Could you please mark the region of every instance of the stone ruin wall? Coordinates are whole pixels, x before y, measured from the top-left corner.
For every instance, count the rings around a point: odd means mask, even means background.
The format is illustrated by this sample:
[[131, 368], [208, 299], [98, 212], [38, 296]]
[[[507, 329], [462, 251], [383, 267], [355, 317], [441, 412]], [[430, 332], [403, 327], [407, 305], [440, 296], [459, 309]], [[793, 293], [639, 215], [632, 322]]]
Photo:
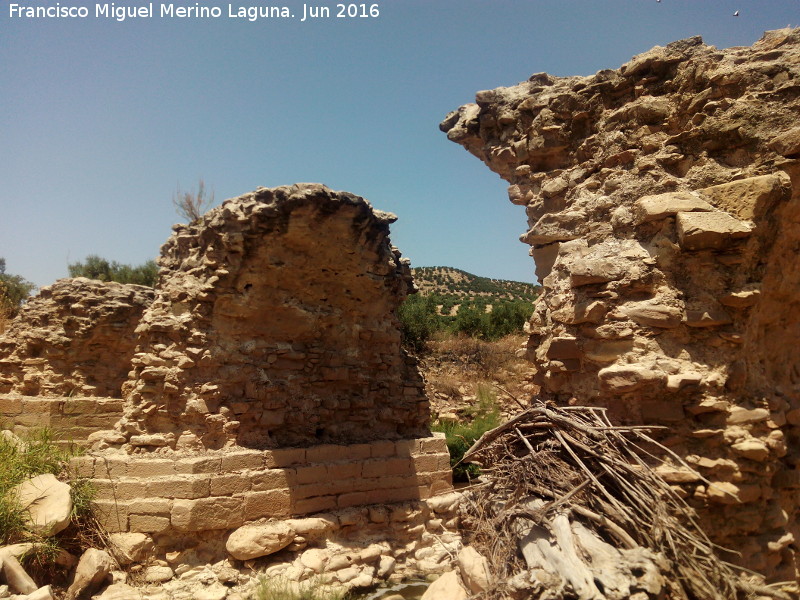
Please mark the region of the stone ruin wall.
[[[452, 502], [442, 509], [430, 498], [452, 490], [449, 454], [443, 437], [430, 435], [428, 405], [416, 360], [402, 351], [396, 309], [413, 287], [408, 263], [389, 242], [389, 225], [397, 217], [375, 210], [362, 198], [313, 183], [270, 189], [263, 188], [224, 203], [190, 226], [177, 226], [162, 251], [157, 289], [79, 279], [58, 281], [29, 302], [0, 341], [0, 414], [18, 430], [50, 424], [59, 433], [92, 443], [94, 451], [73, 461], [72, 470], [97, 485], [96, 515], [111, 533], [144, 535], [160, 554], [190, 551], [218, 559], [225, 554], [225, 532], [267, 520], [302, 517], [325, 511], [331, 525], [309, 537], [301, 521], [291, 548], [295, 553], [337, 540], [353, 546], [356, 521], [369, 530], [385, 527], [386, 550], [395, 560], [414, 559], [413, 552], [437, 545], [437, 535], [458, 539], [441, 524], [454, 518]], [[359, 506], [402, 502], [414, 523]], [[448, 549], [435, 554], [444, 569]], [[375, 567], [365, 563], [358, 569], [375, 574]]]
[[130, 378], [123, 387], [128, 406], [120, 427], [133, 444], [193, 449], [218, 448], [234, 444], [254, 448], [395, 439], [427, 435], [428, 404], [416, 362], [401, 350], [396, 308], [413, 288], [409, 265], [391, 245], [387, 234], [394, 215], [374, 210], [360, 197], [312, 184], [260, 190], [224, 203], [190, 226], [178, 226], [162, 250], [160, 280], [155, 299], [137, 329], [139, 341]]
[[649, 50], [616, 70], [603, 70], [592, 76], [557, 78], [541, 73], [516, 86], [478, 92], [475, 101], [447, 116], [440, 128], [510, 183], [509, 200], [526, 208], [529, 230], [520, 238], [530, 246], [544, 290], [529, 324], [528, 355], [537, 368], [543, 399], [606, 407], [618, 422], [663, 425], [662, 442], [694, 468], [688, 471], [668, 458], [660, 471], [698, 512], [713, 541], [741, 552], [723, 557], [766, 574], [773, 580], [795, 580], [798, 576], [800, 450], [800, 361], [796, 349], [800, 325], [800, 271], [797, 267], [800, 226], [800, 29], [769, 32], [753, 46], [718, 50], [694, 38]]
[[127, 378], [138, 337], [135, 330], [142, 315], [154, 298], [153, 290], [144, 286], [108, 283], [80, 278], [60, 280], [40, 290], [39, 294], [26, 303], [7, 331], [0, 338], [0, 394], [53, 397], [121, 397], [121, 387]]

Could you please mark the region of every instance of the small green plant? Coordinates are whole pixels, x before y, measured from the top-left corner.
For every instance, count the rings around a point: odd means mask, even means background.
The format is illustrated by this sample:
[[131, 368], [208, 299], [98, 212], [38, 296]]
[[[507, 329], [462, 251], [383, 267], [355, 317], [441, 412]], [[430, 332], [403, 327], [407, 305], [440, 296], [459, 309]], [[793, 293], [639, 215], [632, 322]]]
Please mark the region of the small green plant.
[[269, 578], [263, 575], [259, 579], [253, 595], [251, 595], [251, 600], [348, 600], [349, 594], [345, 591], [326, 588], [316, 580], [299, 583], [280, 577]]
[[478, 401], [466, 412], [470, 422], [462, 422], [450, 420], [441, 420], [433, 423], [431, 429], [445, 434], [455, 481], [467, 481], [478, 476], [480, 472], [477, 465], [460, 463], [465, 453], [480, 436], [501, 424], [501, 417], [493, 391], [487, 386], [479, 384], [477, 392]]

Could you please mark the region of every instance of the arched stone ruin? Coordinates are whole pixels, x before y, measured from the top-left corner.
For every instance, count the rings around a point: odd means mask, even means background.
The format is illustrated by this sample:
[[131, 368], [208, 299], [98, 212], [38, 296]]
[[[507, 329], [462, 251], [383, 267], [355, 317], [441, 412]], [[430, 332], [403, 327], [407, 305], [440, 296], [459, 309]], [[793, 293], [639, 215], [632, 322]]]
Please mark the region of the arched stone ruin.
[[309, 183], [297, 186], [259, 190], [222, 204], [191, 225], [178, 227], [162, 250], [157, 296], [137, 328], [140, 338], [129, 381], [124, 386], [127, 405], [121, 429], [137, 442], [183, 448], [218, 448], [229, 445], [259, 448], [395, 439], [427, 435], [428, 405], [416, 361], [401, 349], [396, 309], [413, 287], [409, 266], [389, 241], [389, 226], [396, 216], [375, 210], [362, 198]]

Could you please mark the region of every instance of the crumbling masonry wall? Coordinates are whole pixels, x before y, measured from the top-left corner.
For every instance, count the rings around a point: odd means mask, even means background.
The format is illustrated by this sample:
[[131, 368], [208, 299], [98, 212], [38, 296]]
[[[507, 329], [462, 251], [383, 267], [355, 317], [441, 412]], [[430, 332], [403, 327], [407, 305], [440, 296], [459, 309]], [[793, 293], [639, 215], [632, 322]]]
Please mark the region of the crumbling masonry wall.
[[753, 47], [718, 50], [694, 38], [649, 50], [616, 70], [604, 70], [590, 77], [555, 78], [541, 72], [518, 86], [478, 92], [475, 102], [450, 113], [440, 128], [509, 182], [510, 201], [526, 207], [528, 230], [520, 239], [530, 245], [544, 290], [529, 324], [528, 354], [537, 369], [543, 397], [556, 401], [605, 406], [618, 422], [667, 425], [662, 441], [694, 467], [688, 471], [666, 460], [660, 471], [697, 510], [706, 529], [718, 544], [739, 551], [724, 558], [767, 574], [772, 580], [796, 580], [798, 573], [800, 458], [800, 366], [796, 345], [800, 328], [800, 270], [796, 269], [800, 222], [800, 29], [769, 32]]
[[129, 380], [122, 387], [128, 404], [120, 427], [133, 445], [184, 449], [217, 448], [234, 445], [256, 448], [408, 438], [427, 435], [428, 404], [416, 362], [401, 349], [396, 308], [413, 288], [409, 266], [387, 237], [395, 215], [374, 210], [363, 198], [313, 183], [272, 189], [263, 189], [225, 202], [192, 225], [178, 227], [161, 251], [158, 293], [136, 329], [140, 339]]
[[28, 396], [61, 397], [120, 397], [122, 384], [127, 378], [137, 341], [135, 330], [140, 318], [153, 299], [153, 290], [143, 286], [104, 282], [77, 278], [60, 280], [40, 290], [39, 294], [26, 303], [7, 331], [0, 338], [0, 394], [18, 394]]

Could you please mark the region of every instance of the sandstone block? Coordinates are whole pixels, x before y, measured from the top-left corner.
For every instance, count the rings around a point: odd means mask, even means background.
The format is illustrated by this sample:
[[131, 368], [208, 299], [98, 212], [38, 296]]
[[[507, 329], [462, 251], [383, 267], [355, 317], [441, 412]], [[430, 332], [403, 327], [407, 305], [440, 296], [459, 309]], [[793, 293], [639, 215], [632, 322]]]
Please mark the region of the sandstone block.
[[237, 527], [242, 524], [244, 509], [241, 498], [215, 497], [192, 500], [176, 499], [173, 504], [170, 520], [173, 527], [181, 531], [200, 531], [226, 529]]
[[136, 533], [160, 533], [166, 531], [170, 526], [170, 516], [160, 516], [149, 514], [135, 514], [131, 513], [129, 516], [129, 531]]
[[292, 509], [292, 502], [290, 490], [271, 490], [262, 492], [250, 492], [244, 495], [244, 514], [248, 520], [266, 517], [272, 518], [289, 516]]
[[551, 340], [546, 353], [548, 358], [561, 360], [568, 359], [578, 359], [583, 355], [575, 337], [556, 337]]
[[424, 454], [431, 453], [448, 453], [445, 436], [443, 435], [438, 437], [425, 438], [419, 439], [419, 451]]
[[718, 504], [731, 505], [740, 503], [739, 494], [739, 487], [732, 482], [713, 482], [706, 490], [707, 497], [710, 502]]
[[608, 391], [612, 393], [625, 393], [638, 390], [642, 388], [659, 384], [664, 380], [664, 373], [639, 365], [613, 365], [602, 369], [598, 373], [598, 377], [602, 386]]
[[94, 517], [103, 528], [110, 533], [123, 532], [128, 531], [128, 506], [127, 502], [109, 501], [104, 501], [96, 500], [92, 502], [92, 509]]
[[373, 442], [371, 445], [371, 457], [375, 458], [395, 456], [396, 450], [395, 443], [387, 440]]
[[337, 497], [332, 495], [327, 496], [321, 496], [295, 500], [293, 504], [293, 511], [297, 514], [306, 514], [319, 512], [337, 508]]
[[682, 212], [712, 212], [715, 208], [704, 200], [697, 193], [679, 191], [641, 197], [634, 205], [635, 224], [638, 225], [647, 222], [671, 217]]
[[210, 484], [210, 496], [219, 496], [241, 494], [251, 489], [251, 482], [250, 473], [232, 473], [227, 475], [222, 474], [211, 477]]
[[620, 279], [624, 276], [627, 270], [625, 262], [609, 258], [604, 259], [580, 259], [575, 261], [570, 268], [570, 282], [573, 288], [591, 284], [602, 283]]
[[673, 328], [680, 325], [683, 315], [682, 309], [672, 306], [647, 302], [630, 302], [620, 307], [621, 312], [636, 323], [647, 327], [662, 328]]
[[287, 467], [306, 463], [306, 448], [287, 448], [285, 449], [276, 449], [265, 451], [264, 456], [266, 468], [276, 468]]
[[724, 296], [719, 298], [719, 302], [724, 305], [734, 308], [741, 309], [747, 308], [756, 305], [760, 297], [760, 290], [755, 289], [732, 292]]
[[221, 471], [221, 457], [210, 457], [200, 456], [198, 457], [182, 457], [175, 461], [175, 472], [178, 474], [190, 474], [213, 473], [217, 473]]
[[296, 471], [296, 480], [298, 484], [305, 484], [326, 482], [328, 479], [328, 467], [325, 465], [312, 465], [314, 466], [298, 467]]
[[715, 206], [735, 216], [740, 219], [749, 220], [763, 216], [774, 204], [782, 199], [788, 199], [791, 192], [791, 184], [789, 178], [785, 173], [780, 172], [772, 174], [748, 178], [706, 188], [701, 191]]
[[726, 421], [728, 425], [741, 425], [766, 421], [770, 416], [770, 410], [761, 408], [757, 409], [746, 409], [738, 406], [731, 409]]
[[221, 459], [221, 472], [240, 471], [248, 469], [259, 469], [263, 467], [264, 463], [264, 456], [262, 452], [258, 451], [237, 451], [224, 454]]
[[762, 462], [766, 461], [770, 455], [770, 451], [766, 444], [760, 440], [749, 438], [733, 444], [732, 447], [737, 453], [751, 460]]
[[800, 154], [800, 127], [796, 127], [777, 136], [770, 141], [769, 147], [781, 155], [787, 157], [793, 157]]
[[146, 496], [154, 497], [161, 496], [168, 498], [176, 498], [191, 499], [204, 498], [210, 496], [210, 477], [201, 475], [191, 476], [185, 475], [183, 476], [163, 480], [157, 479], [151, 480], [147, 480], [146, 487], [147, 491]]
[[170, 476], [175, 474], [175, 461], [170, 459], [135, 458], [129, 461], [127, 467], [127, 475], [133, 477], [148, 478], [162, 476]]
[[748, 237], [753, 227], [723, 212], [712, 212], [710, 213], [679, 213], [677, 217], [677, 225], [679, 241], [682, 248], [693, 251], [702, 250], [718, 250], [729, 246], [738, 240]]
[[332, 480], [341, 479], [345, 479], [360, 478], [362, 473], [362, 462], [346, 462], [344, 463], [327, 464], [327, 477]]
[[235, 558], [239, 560], [248, 560], [275, 553], [289, 545], [294, 539], [296, 532], [284, 522], [278, 521], [273, 523], [246, 525], [240, 527], [229, 536], [226, 542], [226, 550]]
[[250, 484], [252, 491], [264, 491], [291, 487], [298, 484], [295, 469], [267, 469], [269, 470], [255, 471], [244, 474]]

